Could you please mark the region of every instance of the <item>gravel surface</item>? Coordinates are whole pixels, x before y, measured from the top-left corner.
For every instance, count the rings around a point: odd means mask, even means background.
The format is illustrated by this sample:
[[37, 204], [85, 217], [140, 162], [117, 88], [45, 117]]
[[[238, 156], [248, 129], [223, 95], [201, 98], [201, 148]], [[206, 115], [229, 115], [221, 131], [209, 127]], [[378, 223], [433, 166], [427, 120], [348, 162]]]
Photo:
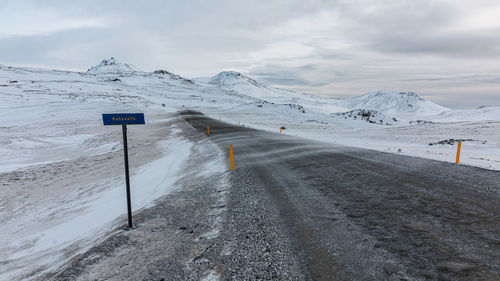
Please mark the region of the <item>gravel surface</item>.
[[[201, 149], [192, 160], [194, 167], [206, 157], [227, 157], [228, 144], [235, 146], [236, 170], [208, 178], [195, 173], [184, 181], [181, 189], [159, 200], [157, 205], [136, 215], [137, 227], [131, 231], [119, 230], [100, 245], [77, 258], [55, 276], [54, 280], [232, 280], [500, 280], [500, 172], [424, 159], [326, 144], [226, 124], [187, 110], [180, 115], [186, 118], [185, 133]], [[206, 135], [206, 126], [210, 126], [211, 136]], [[193, 128], [188, 124], [192, 118]]]

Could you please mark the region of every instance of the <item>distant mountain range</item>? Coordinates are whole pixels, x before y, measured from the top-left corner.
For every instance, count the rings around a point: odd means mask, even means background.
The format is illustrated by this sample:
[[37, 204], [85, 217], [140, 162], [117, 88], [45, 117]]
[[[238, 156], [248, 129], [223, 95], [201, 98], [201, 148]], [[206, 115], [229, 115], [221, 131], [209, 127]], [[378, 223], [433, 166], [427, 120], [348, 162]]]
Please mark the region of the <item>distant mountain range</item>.
[[208, 83], [219, 85], [228, 89], [231, 89], [250, 96], [275, 102], [297, 103], [307, 107], [317, 108], [319, 103], [323, 104], [324, 109], [319, 111], [325, 113], [329, 113], [362, 109], [373, 110], [384, 114], [393, 115], [409, 114], [426, 115], [435, 115], [450, 110], [450, 109], [439, 105], [419, 96], [419, 95], [413, 92], [380, 92], [370, 93], [351, 99], [343, 99], [323, 98], [270, 87], [259, 83], [255, 80], [240, 73], [232, 71], [224, 71], [213, 77]]
[[[158, 70], [151, 72], [140, 71], [133, 65], [121, 62], [112, 57], [103, 60], [97, 65], [82, 73], [63, 71], [50, 72], [42, 69], [14, 68], [0, 65], [1, 70], [15, 69], [17, 73], [25, 71], [33, 74], [38, 73], [45, 76], [51, 73], [65, 73], [69, 75], [91, 76], [100, 81], [108, 81], [120, 83], [126, 82], [128, 86], [132, 86], [144, 83], [145, 80], [136, 80], [142, 78], [148, 80], [147, 85], [154, 85], [155, 91], [164, 87], [164, 91], [171, 91], [191, 97], [198, 96], [204, 101], [209, 100], [214, 103], [227, 97], [242, 104], [252, 103], [286, 105], [287, 110], [295, 108], [301, 108], [300, 112], [311, 112], [342, 119], [364, 120], [370, 123], [383, 124], [401, 124], [400, 121], [425, 120], [442, 122], [476, 120], [500, 120], [500, 106], [489, 106], [468, 110], [454, 110], [444, 107], [424, 98], [413, 92], [376, 92], [349, 99], [327, 98], [271, 87], [263, 84], [238, 72], [232, 71], [223, 71], [209, 79], [197, 80], [188, 79], [165, 70]], [[3, 81], [10, 86], [16, 83], [14, 78], [9, 81]], [[202, 96], [208, 93], [219, 93], [215, 96]], [[135, 93], [129, 89], [125, 89], [132, 95]], [[371, 118], [365, 118], [368, 110]], [[98, 90], [106, 93], [106, 88]], [[51, 88], [45, 91], [50, 92]], [[342, 115], [337, 113], [347, 113]]]

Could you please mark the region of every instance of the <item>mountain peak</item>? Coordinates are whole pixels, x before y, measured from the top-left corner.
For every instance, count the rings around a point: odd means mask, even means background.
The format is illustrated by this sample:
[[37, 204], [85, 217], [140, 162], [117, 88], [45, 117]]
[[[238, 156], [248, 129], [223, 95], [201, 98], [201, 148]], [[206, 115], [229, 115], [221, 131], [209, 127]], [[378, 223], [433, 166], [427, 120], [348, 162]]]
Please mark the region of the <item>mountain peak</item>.
[[410, 91], [393, 92], [377, 91], [379, 92], [369, 93], [362, 96], [379, 96], [379, 97], [383, 96], [387, 97], [388, 96], [397, 96], [400, 98], [411, 98], [421, 100], [425, 100], [424, 98], [420, 97], [417, 93]]
[[223, 71], [218, 74], [210, 79], [209, 83], [214, 84], [216, 84], [228, 86], [233, 86], [237, 84], [248, 83], [252, 84], [259, 87], [266, 87], [255, 80], [238, 72], [234, 71]]
[[220, 75], [231, 76], [241, 76], [243, 75], [239, 72], [235, 71], [222, 71], [216, 76]]
[[111, 59], [106, 59], [102, 60], [100, 64], [91, 68], [86, 72], [89, 74], [113, 74], [128, 73], [135, 72], [138, 70], [132, 65], [120, 62], [116, 59], [113, 57], [109, 58]]

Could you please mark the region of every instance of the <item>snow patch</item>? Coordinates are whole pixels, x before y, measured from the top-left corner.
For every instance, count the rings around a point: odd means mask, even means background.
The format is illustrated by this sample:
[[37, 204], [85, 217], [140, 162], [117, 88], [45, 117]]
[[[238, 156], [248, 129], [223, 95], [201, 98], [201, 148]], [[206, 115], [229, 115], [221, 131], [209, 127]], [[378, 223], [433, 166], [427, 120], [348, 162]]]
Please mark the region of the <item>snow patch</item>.
[[201, 280], [202, 281], [218, 281], [220, 279], [220, 275], [215, 271], [214, 270], [210, 270]]

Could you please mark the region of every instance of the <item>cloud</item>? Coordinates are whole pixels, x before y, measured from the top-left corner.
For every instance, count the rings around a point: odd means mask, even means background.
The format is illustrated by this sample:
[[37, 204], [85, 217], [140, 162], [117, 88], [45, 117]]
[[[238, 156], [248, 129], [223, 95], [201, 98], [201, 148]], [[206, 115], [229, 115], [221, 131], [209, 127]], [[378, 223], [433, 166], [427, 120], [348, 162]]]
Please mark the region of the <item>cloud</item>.
[[11, 1], [7, 1], [0, 11], [0, 39], [15, 36], [37, 36], [43, 34], [49, 34], [65, 30], [75, 29], [89, 27], [102, 27], [108, 25], [106, 18], [89, 15], [80, 15], [68, 14], [58, 9], [43, 7], [28, 3], [26, 6], [15, 4]]
[[380, 51], [392, 54], [394, 53], [417, 54], [415, 55], [424, 54], [433, 55], [443, 57], [465, 57], [479, 59], [488, 59], [500, 56], [500, 29], [471, 32], [470, 33], [448, 34], [421, 34], [409, 36], [403, 36], [388, 34], [380, 37], [370, 46]]
[[450, 76], [422, 77], [403, 79], [403, 81], [412, 81], [423, 82], [427, 81], [432, 82], [438, 81], [436, 82], [450, 81], [454, 83], [461, 81], [472, 81], [483, 84], [500, 84], [500, 77], [495, 75], [452, 75]]

